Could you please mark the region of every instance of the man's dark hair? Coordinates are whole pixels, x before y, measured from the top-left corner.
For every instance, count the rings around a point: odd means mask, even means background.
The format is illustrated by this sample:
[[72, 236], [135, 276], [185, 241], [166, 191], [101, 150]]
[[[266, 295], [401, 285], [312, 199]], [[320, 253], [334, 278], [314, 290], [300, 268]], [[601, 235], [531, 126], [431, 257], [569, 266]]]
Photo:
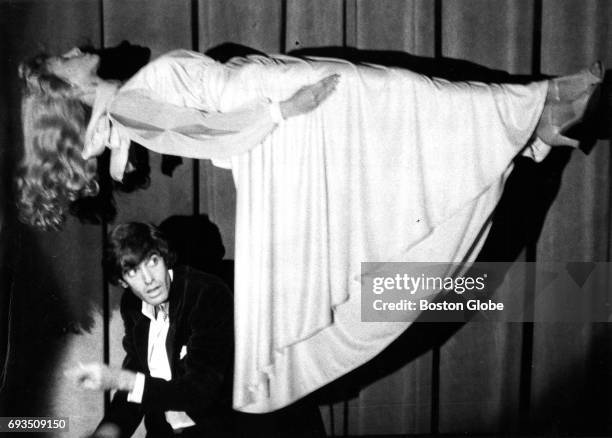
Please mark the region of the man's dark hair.
[[109, 233], [104, 250], [103, 263], [111, 283], [117, 285], [125, 272], [136, 267], [143, 261], [156, 254], [163, 258], [167, 268], [172, 268], [176, 260], [176, 255], [170, 248], [167, 240], [163, 234], [158, 228], [151, 224], [136, 222], [130, 222], [115, 226]]

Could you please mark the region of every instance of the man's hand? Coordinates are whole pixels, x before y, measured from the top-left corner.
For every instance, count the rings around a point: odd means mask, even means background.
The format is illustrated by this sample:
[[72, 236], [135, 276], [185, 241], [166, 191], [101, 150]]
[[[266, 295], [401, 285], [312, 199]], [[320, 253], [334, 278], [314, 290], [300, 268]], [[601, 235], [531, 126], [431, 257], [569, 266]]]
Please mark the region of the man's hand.
[[334, 92], [339, 81], [339, 74], [334, 74], [324, 78], [313, 84], [308, 85], [301, 88], [288, 99], [280, 103], [281, 112], [284, 119], [309, 112], [316, 108], [328, 97]]
[[90, 363], [86, 364], [80, 364], [76, 367], [66, 371], [65, 375], [73, 380], [79, 386], [85, 389], [94, 390], [117, 390], [130, 391], [133, 389], [136, 375], [134, 372], [116, 368], [112, 368], [104, 364], [98, 363]]

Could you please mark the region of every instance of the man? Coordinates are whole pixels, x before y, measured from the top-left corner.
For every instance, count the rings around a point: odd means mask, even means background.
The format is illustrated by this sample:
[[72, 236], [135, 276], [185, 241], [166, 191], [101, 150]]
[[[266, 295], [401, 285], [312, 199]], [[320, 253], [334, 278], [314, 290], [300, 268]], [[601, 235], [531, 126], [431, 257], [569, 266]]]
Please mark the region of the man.
[[82, 387], [97, 390], [117, 390], [107, 413], [93, 436], [98, 437], [131, 436], [144, 416], [147, 437], [194, 436], [232, 436], [231, 381], [233, 358], [233, 304], [230, 290], [216, 277], [185, 267], [173, 267], [175, 257], [166, 240], [155, 226], [141, 223], [129, 223], [116, 226], [110, 233], [104, 256], [104, 263], [112, 282], [130, 290], [122, 296], [121, 313], [125, 326], [123, 344], [126, 354], [121, 370], [101, 364], [88, 364], [71, 371]]

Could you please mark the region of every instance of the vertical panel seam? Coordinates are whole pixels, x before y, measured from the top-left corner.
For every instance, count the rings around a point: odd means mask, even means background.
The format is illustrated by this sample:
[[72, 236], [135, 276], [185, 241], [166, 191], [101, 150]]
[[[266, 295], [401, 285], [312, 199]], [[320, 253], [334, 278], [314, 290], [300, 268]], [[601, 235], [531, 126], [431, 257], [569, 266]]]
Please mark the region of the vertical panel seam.
[[434, 7], [434, 58], [441, 58], [443, 54], [442, 46], [443, 42], [442, 21], [442, 0], [435, 0]]
[[541, 55], [542, 33], [542, 0], [534, 0], [533, 17], [532, 53], [532, 75], [538, 75], [541, 73]]
[[[520, 373], [519, 379], [519, 429], [528, 430], [531, 402], [533, 354], [535, 325], [532, 318], [525, 320], [530, 322], [524, 322], [522, 326]], [[526, 253], [526, 259], [528, 266], [525, 282], [524, 299], [524, 307], [525, 315], [532, 315], [535, 310], [534, 306], [536, 281], [535, 266], [537, 259], [537, 242], [535, 238], [527, 242]], [[541, 75], [542, 18], [542, 0], [534, 0], [533, 5], [532, 57], [532, 75]]]
[[[200, 170], [199, 161], [196, 159], [192, 159], [192, 211], [194, 216], [198, 216], [200, 213]], [[191, 0], [191, 6], [190, 10], [191, 18], [191, 28], [192, 50], [199, 52], [200, 50], [199, 37], [199, 15], [198, 0]]]
[[440, 383], [441, 349], [440, 345], [436, 345], [432, 350], [431, 379], [431, 396], [430, 419], [430, 434], [439, 434], [439, 417], [440, 389]]
[[[110, 364], [110, 322], [111, 316], [108, 280], [108, 274], [103, 264], [102, 271], [102, 304], [103, 350], [103, 363]], [[99, 22], [99, 44], [102, 49], [106, 44], [105, 37], [104, 0], [98, 0], [98, 6], [99, 12], [98, 16]], [[101, 232], [102, 250], [106, 244], [108, 225], [106, 219], [103, 218], [101, 222]], [[104, 414], [108, 413], [110, 406], [110, 393], [105, 390], [103, 397], [103, 402]]]
[[[612, 183], [608, 178], [608, 201], [607, 218], [606, 222], [607, 226], [606, 258], [607, 263], [611, 261], [612, 240], [612, 236], [611, 232], [612, 228]], [[612, 154], [608, 153], [608, 175], [612, 175]], [[608, 136], [607, 142], [610, 143], [612, 142], [612, 127], [609, 127], [607, 132]]]
[[[431, 373], [431, 392], [430, 397], [431, 401], [430, 416], [430, 434], [436, 434], [439, 432], [440, 390], [440, 370], [441, 362], [440, 358], [441, 354], [441, 345], [435, 345], [432, 350]], [[441, 58], [443, 53], [442, 50], [442, 0], [435, 0], [434, 7], [434, 57], [437, 59]]]
[[355, 0], [343, 0], [342, 8], [343, 6], [343, 47], [358, 47], [358, 2]]
[[279, 49], [280, 53], [286, 53], [287, 47], [287, 25], [288, 15], [287, 0], [281, 0], [280, 9], [281, 7], [280, 14], [281, 21], [280, 26], [280, 36]]
[[[345, 49], [348, 46], [357, 46], [356, 36], [357, 34], [357, 10], [357, 3], [353, 0], [342, 0], [342, 24], [343, 28], [342, 45]], [[349, 400], [348, 395], [345, 395], [342, 404], [343, 409], [342, 434], [343, 437], [348, 437], [349, 431]], [[349, 14], [349, 8], [352, 8], [352, 14]], [[348, 34], [352, 32], [352, 36]]]
[[348, 38], [347, 34], [348, 32], [347, 17], [348, 13], [347, 9], [348, 7], [347, 0], [343, 0], [342, 3], [342, 24], [343, 28], [342, 41], [342, 47], [347, 47]]

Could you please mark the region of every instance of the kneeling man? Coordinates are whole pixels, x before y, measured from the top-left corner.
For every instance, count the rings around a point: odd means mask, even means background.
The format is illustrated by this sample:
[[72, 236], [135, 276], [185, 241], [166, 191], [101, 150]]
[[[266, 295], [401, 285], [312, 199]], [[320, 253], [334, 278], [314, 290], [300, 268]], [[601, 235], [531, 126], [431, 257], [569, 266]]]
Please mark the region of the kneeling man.
[[104, 256], [104, 264], [112, 282], [125, 288], [121, 303], [121, 313], [125, 326], [124, 348], [126, 353], [121, 370], [101, 364], [85, 364], [71, 371], [81, 386], [96, 390], [117, 390], [107, 413], [93, 436], [98, 437], [130, 437], [144, 416], [148, 437], [195, 436], [232, 436], [231, 383], [233, 359], [233, 302], [230, 290], [217, 278], [186, 267], [173, 267], [175, 257], [161, 233], [155, 226], [141, 223], [118, 224], [110, 233]]

